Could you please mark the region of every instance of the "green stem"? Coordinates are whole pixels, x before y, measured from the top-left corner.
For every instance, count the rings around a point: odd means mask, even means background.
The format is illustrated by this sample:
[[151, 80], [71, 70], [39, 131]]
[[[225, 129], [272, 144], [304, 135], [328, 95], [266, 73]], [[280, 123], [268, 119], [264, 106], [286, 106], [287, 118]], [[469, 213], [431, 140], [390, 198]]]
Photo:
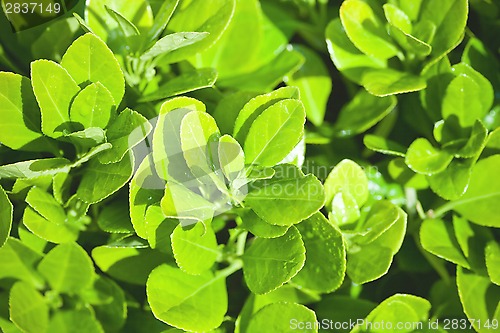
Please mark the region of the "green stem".
[[242, 268], [243, 267], [243, 263], [242, 260], [236, 260], [229, 266], [223, 269], [218, 271], [216, 274], [217, 278], [225, 278], [231, 275]]
[[437, 209], [433, 212], [433, 217], [438, 218], [440, 217], [449, 211], [453, 209], [456, 204], [455, 202], [451, 201], [452, 202], [448, 202]]

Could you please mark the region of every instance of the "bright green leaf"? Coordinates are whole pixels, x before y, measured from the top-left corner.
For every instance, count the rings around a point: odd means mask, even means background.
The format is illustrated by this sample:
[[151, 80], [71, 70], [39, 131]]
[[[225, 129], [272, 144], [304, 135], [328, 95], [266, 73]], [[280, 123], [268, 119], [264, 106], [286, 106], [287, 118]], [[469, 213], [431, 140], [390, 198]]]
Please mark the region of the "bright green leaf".
[[60, 244], [54, 248], [43, 258], [38, 267], [39, 272], [44, 276], [53, 290], [65, 293], [74, 293], [84, 289], [90, 286], [94, 277], [94, 269], [92, 261], [84, 249], [75, 243]]
[[194, 331], [208, 331], [218, 327], [222, 322], [227, 309], [227, 294], [224, 276], [214, 275], [208, 271], [200, 275], [190, 275], [176, 268], [166, 265], [161, 265], [154, 270], [150, 275], [147, 282], [147, 291], [148, 301], [155, 316], [160, 320], [170, 325], [187, 330]]
[[176, 227], [171, 236], [171, 242], [174, 256], [179, 267], [185, 272], [192, 275], [198, 275], [203, 273], [211, 268], [215, 262], [219, 254], [217, 247], [217, 241], [213, 229], [209, 226], [205, 226], [201, 223], [196, 223], [190, 230], [184, 230], [180, 224]]
[[11, 231], [13, 215], [13, 206], [8, 197], [4, 189], [0, 185], [0, 248], [6, 243]]
[[[284, 302], [280, 302], [267, 305], [258, 311], [252, 318], [246, 331], [248, 333], [255, 333], [264, 332], [270, 329], [277, 333], [286, 333], [300, 328], [300, 332], [311, 333], [317, 333], [318, 331], [316, 323], [317, 321], [314, 311], [300, 304]], [[309, 324], [307, 328], [303, 329], [299, 324], [304, 325]]]
[[327, 293], [339, 288], [344, 279], [346, 264], [345, 258], [346, 252], [342, 235], [339, 229], [335, 227], [320, 213], [317, 213], [296, 226], [302, 237], [306, 251], [306, 259], [304, 267], [301, 270], [293, 279], [293, 283], [307, 289]]
[[286, 234], [280, 237], [268, 239], [262, 238], [255, 238], [252, 244], [245, 252], [243, 256], [243, 271], [248, 288], [254, 293], [259, 294], [265, 294], [279, 287], [294, 277], [303, 267], [306, 259], [305, 254], [306, 250], [300, 234], [295, 227], [291, 227]]
[[80, 123], [85, 128], [98, 127], [103, 129], [106, 128], [115, 111], [115, 103], [111, 94], [107, 88], [103, 86], [100, 82], [90, 84], [86, 87], [77, 95], [72, 103], [69, 113], [70, 119], [73, 122]]
[[9, 304], [10, 306], [10, 319], [21, 329], [25, 332], [32, 333], [38, 332], [43, 333], [47, 332], [49, 319], [49, 308], [43, 296], [39, 292], [26, 282], [17, 282], [10, 290]]
[[432, 145], [426, 138], [419, 138], [412, 143], [408, 149], [405, 160], [406, 164], [413, 170], [416, 172], [427, 175], [434, 175], [444, 170], [449, 165], [453, 158], [453, 156], [445, 151], [434, 147]]
[[54, 138], [60, 137], [65, 132], [70, 132], [71, 130], [69, 111], [71, 103], [74, 97], [80, 90], [77, 84], [66, 70], [58, 64], [54, 62], [46, 60], [38, 60], [31, 63], [31, 73], [33, 90], [41, 110], [42, 123], [42, 130], [44, 134]]
[[122, 71], [118, 62], [109, 48], [100, 38], [93, 34], [88, 33], [75, 40], [65, 53], [62, 59], [61, 64], [79, 85], [89, 81], [94, 83], [99, 82], [108, 89], [113, 97], [115, 105], [119, 105], [123, 97], [125, 88], [124, 80]]

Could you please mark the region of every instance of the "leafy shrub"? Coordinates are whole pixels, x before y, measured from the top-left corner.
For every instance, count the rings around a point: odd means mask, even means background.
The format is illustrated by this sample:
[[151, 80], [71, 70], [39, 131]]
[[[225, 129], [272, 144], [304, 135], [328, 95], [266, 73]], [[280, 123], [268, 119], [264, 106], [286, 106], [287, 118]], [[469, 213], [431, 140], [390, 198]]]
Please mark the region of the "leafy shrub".
[[[0, 117], [0, 331], [9, 332], [381, 332], [497, 332], [500, 318], [500, 184], [499, 79], [498, 44], [499, 5], [485, 0], [346, 0], [339, 4], [325, 0], [202, 0], [136, 1], [92, 0], [67, 7], [59, 19], [14, 33], [3, 15], [0, 22]], [[23, 23], [20, 13], [13, 27]]]

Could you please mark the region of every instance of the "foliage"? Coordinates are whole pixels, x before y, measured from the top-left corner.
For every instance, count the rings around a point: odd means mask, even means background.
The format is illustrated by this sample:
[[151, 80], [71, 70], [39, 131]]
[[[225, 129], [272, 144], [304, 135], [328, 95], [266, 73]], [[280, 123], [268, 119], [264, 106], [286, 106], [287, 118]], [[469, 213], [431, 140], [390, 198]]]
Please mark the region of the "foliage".
[[[13, 33], [6, 16], [0, 15], [0, 322], [1, 332], [240, 332], [497, 332], [500, 319], [500, 179], [500, 82], [499, 43], [495, 33], [500, 24], [500, 6], [491, 0], [345, 0], [341, 3], [325, 0], [139, 0], [135, 1], [91, 0], [68, 5], [57, 19]], [[18, 15], [11, 28], [18, 29], [24, 17]]]

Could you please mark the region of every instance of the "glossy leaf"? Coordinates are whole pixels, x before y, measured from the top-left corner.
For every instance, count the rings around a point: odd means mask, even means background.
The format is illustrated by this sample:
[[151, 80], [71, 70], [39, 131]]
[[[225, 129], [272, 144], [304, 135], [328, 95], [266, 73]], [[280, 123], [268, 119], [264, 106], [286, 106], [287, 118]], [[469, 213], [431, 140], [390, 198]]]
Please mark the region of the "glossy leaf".
[[346, 34], [340, 19], [334, 19], [328, 24], [326, 31], [326, 39], [329, 52], [332, 60], [336, 67], [348, 78], [358, 83], [361, 83], [364, 73], [370, 69], [379, 68], [385, 68], [387, 64], [386, 60], [376, 58], [376, 57], [367, 55], [363, 53], [354, 45]]
[[339, 116], [334, 126], [334, 131], [337, 136], [352, 136], [364, 132], [372, 127], [380, 121], [392, 111], [397, 103], [396, 99], [393, 97], [376, 97], [362, 90], [346, 105], [342, 108]]
[[203, 273], [211, 268], [215, 262], [219, 254], [217, 247], [217, 242], [214, 231], [211, 227], [207, 227], [200, 223], [196, 223], [194, 227], [188, 230], [183, 230], [182, 226], [178, 225], [174, 230], [171, 236], [172, 247], [174, 256], [179, 267], [186, 273], [194, 275], [198, 275]]
[[273, 225], [286, 226], [290, 226], [299, 222], [309, 217], [320, 209], [324, 203], [324, 193], [322, 185], [316, 177], [311, 175], [300, 178], [294, 178], [275, 181], [270, 183], [266, 186], [257, 189], [248, 193], [245, 201], [260, 218]]
[[453, 155], [432, 146], [428, 140], [423, 138], [419, 138], [412, 143], [408, 149], [405, 160], [406, 164], [414, 171], [422, 174], [431, 175], [436, 174], [444, 170], [449, 165], [453, 158]]
[[420, 231], [420, 238], [423, 248], [437, 256], [466, 268], [470, 268], [468, 263], [462, 252], [453, 232], [451, 224], [439, 219], [428, 219], [423, 222]]
[[140, 33], [136, 26], [125, 17], [118, 12], [105, 5], [106, 10], [114, 20], [117, 24], [119, 28], [122, 32], [125, 37], [136, 36], [140, 34]]
[[290, 332], [290, 330], [294, 330], [299, 328], [299, 323], [303, 325], [310, 323], [311, 328], [301, 329], [301, 332], [305, 332], [309, 333], [318, 332], [317, 326], [311, 325], [317, 321], [316, 316], [313, 311], [302, 305], [294, 303], [279, 302], [267, 305], [258, 311], [250, 320], [248, 328], [245, 332], [252, 333], [263, 332], [272, 325], [273, 332], [280, 333]]
[[[351, 332], [355, 333], [370, 330], [369, 323], [382, 322], [386, 323], [387, 327], [395, 327], [401, 323], [415, 323], [424, 322], [424, 328], [427, 321], [429, 312], [431, 305], [428, 301], [420, 297], [402, 294], [396, 294], [383, 301], [368, 315], [361, 325], [357, 325]], [[415, 332], [412, 327], [406, 328], [406, 324], [404, 328], [398, 329], [399, 332], [406, 333]]]
[[100, 38], [93, 34], [88, 33], [76, 39], [68, 49], [61, 60], [61, 64], [79, 85], [88, 81], [95, 83], [100, 82], [103, 86], [107, 88], [113, 97], [115, 106], [120, 103], [123, 97], [125, 88], [123, 74], [118, 62], [109, 48]]
[[351, 160], [343, 160], [335, 166], [326, 179], [324, 184], [326, 201], [327, 203], [331, 202], [336, 194], [340, 192], [353, 198], [359, 208], [365, 203], [368, 198], [369, 193], [368, 190], [368, 180], [366, 174], [360, 166]]
[[0, 117], [3, 119], [0, 125], [0, 142], [5, 145], [13, 149], [19, 149], [33, 141], [41, 137], [40, 111], [36, 103], [36, 100], [32, 90], [30, 80], [20, 75], [6, 72], [0, 72], [0, 102], [2, 106], [0, 109]]
[[491, 322], [494, 320], [500, 321], [499, 301], [500, 299], [500, 288], [491, 284], [489, 278], [476, 274], [458, 266], [457, 269], [457, 285], [460, 298], [464, 311], [468, 318], [475, 319], [472, 324], [475, 330], [480, 333], [492, 332], [491, 328], [481, 324], [488, 321]]
[[75, 293], [90, 286], [94, 277], [94, 270], [92, 261], [84, 249], [74, 243], [68, 243], [57, 246], [53, 249], [43, 258], [38, 267], [39, 272], [44, 276], [53, 290], [65, 293]]
[[71, 131], [69, 111], [71, 102], [73, 98], [80, 90], [77, 84], [67, 71], [57, 63], [45, 60], [38, 60], [31, 63], [31, 73], [33, 90], [41, 110], [42, 122], [42, 130], [44, 134], [54, 138], [60, 137], [66, 131]]
[[173, 51], [196, 43], [206, 38], [210, 34], [207, 32], [179, 32], [170, 34], [160, 39], [149, 49], [141, 56], [141, 60], [148, 60], [156, 57]]
[[290, 99], [299, 99], [299, 90], [294, 87], [284, 87], [267, 94], [257, 96], [248, 101], [243, 107], [235, 120], [233, 136], [241, 143], [245, 143], [244, 142], [253, 123], [256, 119], [259, 116], [267, 109], [276, 103], [283, 100]]
[[120, 162], [127, 154], [131, 150], [149, 135], [152, 129], [151, 124], [142, 115], [135, 111], [127, 108], [121, 112], [109, 127], [106, 132], [108, 141], [112, 144], [112, 149], [106, 151], [98, 156], [99, 161], [104, 164], [115, 163]]
[[[252, 292], [258, 294], [265, 294], [279, 287], [294, 277], [303, 267], [306, 259], [305, 254], [306, 250], [300, 234], [296, 228], [292, 227], [282, 237], [268, 239], [260, 238], [256, 238], [251, 245], [245, 252], [243, 259], [243, 271], [247, 285]], [[288, 251], [281, 251], [284, 247]]]
[[365, 54], [382, 59], [387, 59], [396, 55], [400, 52], [397, 48], [391, 41], [380, 18], [375, 13], [368, 3], [360, 0], [349, 0], [343, 2], [340, 11], [340, 18], [347, 34], [354, 45]]
[[363, 137], [363, 142], [368, 149], [384, 154], [388, 155], [392, 155], [401, 157], [405, 157], [406, 149], [401, 145], [396, 142], [374, 135], [368, 134]]
[[479, 161], [472, 171], [470, 182], [466, 192], [461, 198], [453, 202], [453, 209], [458, 212], [463, 216], [473, 222], [480, 225], [496, 227], [500, 227], [500, 214], [499, 207], [496, 203], [500, 194], [499, 190], [500, 186], [496, 177], [491, 177], [492, 172], [499, 169], [500, 161], [500, 155], [495, 155]]
[[133, 159], [133, 155], [129, 154], [119, 162], [108, 164], [102, 164], [96, 159], [92, 159], [87, 166], [87, 171], [83, 177], [77, 191], [77, 194], [79, 198], [88, 203], [95, 203], [104, 199], [120, 189], [121, 187], [125, 185], [132, 176]]
[[218, 327], [222, 322], [227, 309], [227, 295], [224, 277], [215, 275], [208, 271], [200, 275], [190, 275], [167, 265], [161, 265], [154, 270], [149, 276], [147, 284], [147, 291], [148, 301], [152, 309], [154, 315], [160, 320], [170, 325], [187, 330], [196, 331], [208, 331]]
[[265, 238], [274, 238], [283, 236], [289, 228], [286, 226], [272, 225], [268, 223], [259, 217], [256, 213], [249, 209], [245, 209], [239, 214], [241, 218], [242, 222], [242, 226], [254, 235], [258, 237]]
[[298, 274], [292, 279], [293, 283], [307, 289], [328, 293], [338, 288], [343, 281], [346, 267], [345, 258], [346, 254], [343, 237], [339, 229], [335, 227], [320, 213], [317, 213], [306, 220], [300, 223], [296, 227], [300, 233], [306, 249], [306, 261], [304, 266]]
[[381, 70], [371, 70], [364, 74], [361, 82], [368, 92], [376, 96], [382, 97], [397, 94], [412, 92], [421, 90], [426, 88], [427, 85], [425, 80], [421, 77], [406, 73], [390, 69], [385, 69]]
[[70, 120], [73, 122], [80, 123], [85, 128], [98, 127], [103, 129], [106, 128], [115, 111], [115, 103], [111, 94], [107, 88], [103, 86], [100, 82], [96, 82], [89, 85], [82, 90], [74, 99], [69, 112]]
[[246, 163], [251, 164], [256, 164], [264, 166], [272, 166], [278, 163], [292, 151], [295, 146], [300, 140], [303, 133], [303, 127], [305, 120], [305, 111], [303, 106], [300, 102], [293, 100], [285, 100], [276, 103], [268, 108], [257, 117], [251, 126], [245, 141], [244, 147]]
[[469, 76], [462, 74], [451, 81], [446, 90], [446, 95], [444, 96], [442, 108], [442, 114], [445, 119], [451, 116], [456, 116], [463, 127], [472, 126], [476, 120], [482, 118], [487, 110], [484, 110], [479, 96], [480, 94], [480, 86]]

